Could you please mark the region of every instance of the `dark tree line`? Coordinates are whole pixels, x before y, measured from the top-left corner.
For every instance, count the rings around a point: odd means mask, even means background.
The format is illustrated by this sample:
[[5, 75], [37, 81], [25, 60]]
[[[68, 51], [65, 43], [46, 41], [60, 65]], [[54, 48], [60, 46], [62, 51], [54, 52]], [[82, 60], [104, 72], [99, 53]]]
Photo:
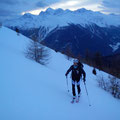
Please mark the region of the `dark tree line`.
[[68, 60], [72, 58], [80, 58], [80, 62], [81, 60], [82, 62], [87, 64], [91, 66], [93, 66], [94, 70], [96, 68], [100, 70], [104, 71], [117, 77], [120, 78], [120, 63], [119, 65], [120, 59], [120, 54], [119, 57], [114, 57], [114, 56], [110, 58], [112, 60], [109, 60], [109, 57], [107, 61], [106, 58], [107, 57], [102, 56], [102, 55], [99, 51], [94, 53], [92, 53], [87, 49], [85, 53], [85, 56], [77, 55], [78, 56], [74, 55], [74, 53], [72, 51], [71, 46], [67, 46], [62, 53], [65, 54]]

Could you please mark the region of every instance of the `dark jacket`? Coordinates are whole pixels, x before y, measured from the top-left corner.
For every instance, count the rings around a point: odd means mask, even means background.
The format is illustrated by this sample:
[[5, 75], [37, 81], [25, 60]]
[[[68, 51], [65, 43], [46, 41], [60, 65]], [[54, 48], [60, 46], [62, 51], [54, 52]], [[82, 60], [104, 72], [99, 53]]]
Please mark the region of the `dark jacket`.
[[67, 71], [65, 75], [67, 76], [70, 71], [72, 71], [72, 80], [74, 80], [75, 81], [76, 79], [78, 82], [83, 74], [83, 79], [85, 79], [86, 75], [86, 74], [82, 67], [77, 66], [77, 68], [73, 67], [75, 66], [73, 64]]

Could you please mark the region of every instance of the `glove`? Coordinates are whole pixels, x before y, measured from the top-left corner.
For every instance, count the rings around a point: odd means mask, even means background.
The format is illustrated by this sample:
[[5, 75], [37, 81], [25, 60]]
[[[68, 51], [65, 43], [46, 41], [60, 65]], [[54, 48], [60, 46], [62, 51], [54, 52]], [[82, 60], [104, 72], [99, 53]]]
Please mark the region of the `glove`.
[[84, 77], [83, 80], [84, 84], [86, 81], [86, 79]]

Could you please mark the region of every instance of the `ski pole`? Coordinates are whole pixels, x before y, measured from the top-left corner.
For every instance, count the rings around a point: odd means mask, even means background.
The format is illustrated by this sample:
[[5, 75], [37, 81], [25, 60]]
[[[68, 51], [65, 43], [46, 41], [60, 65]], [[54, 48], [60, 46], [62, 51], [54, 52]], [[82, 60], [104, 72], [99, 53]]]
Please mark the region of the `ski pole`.
[[84, 84], [87, 96], [88, 96], [88, 101], [90, 107], [91, 105], [88, 93], [85, 81]]
[[68, 93], [69, 92], [68, 83], [68, 78], [66, 77], [67, 89]]

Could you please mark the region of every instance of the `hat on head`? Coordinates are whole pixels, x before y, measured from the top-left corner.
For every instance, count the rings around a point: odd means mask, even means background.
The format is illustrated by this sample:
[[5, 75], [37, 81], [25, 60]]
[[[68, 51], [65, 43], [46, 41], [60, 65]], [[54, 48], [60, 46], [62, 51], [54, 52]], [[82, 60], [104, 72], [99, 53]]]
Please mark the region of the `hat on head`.
[[78, 63], [78, 59], [74, 59], [73, 62], [74, 63]]

